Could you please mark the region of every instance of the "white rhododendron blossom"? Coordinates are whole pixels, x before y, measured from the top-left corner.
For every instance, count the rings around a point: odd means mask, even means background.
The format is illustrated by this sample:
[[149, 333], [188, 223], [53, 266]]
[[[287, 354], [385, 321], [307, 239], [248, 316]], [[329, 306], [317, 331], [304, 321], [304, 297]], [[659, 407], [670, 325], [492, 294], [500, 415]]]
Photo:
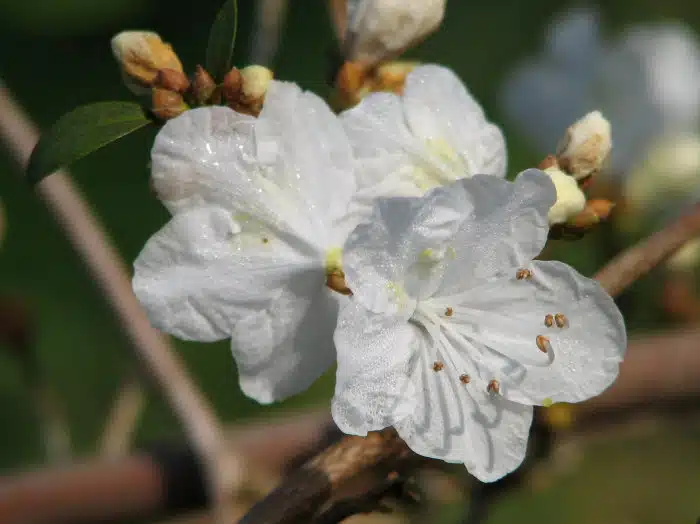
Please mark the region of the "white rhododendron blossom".
[[685, 131], [697, 127], [700, 115], [700, 44], [695, 34], [683, 24], [665, 23], [630, 27], [616, 39], [608, 42], [600, 38], [599, 16], [596, 10], [576, 7], [554, 20], [548, 31], [548, 39], [542, 52], [517, 67], [505, 82], [502, 96], [505, 112], [527, 135], [543, 153], [549, 153], [569, 124], [588, 112], [600, 109], [610, 121], [615, 137], [615, 146], [610, 157], [613, 172], [624, 172], [635, 164], [648, 144], [664, 134]]
[[556, 197], [551, 179], [538, 170], [527, 170], [512, 183], [494, 176], [473, 176], [433, 190], [421, 198], [379, 198], [369, 221], [359, 225], [349, 237], [344, 253], [344, 271], [354, 297], [341, 309], [335, 340], [338, 353], [338, 372], [332, 417], [344, 432], [361, 435], [392, 425], [414, 451], [426, 456], [463, 464], [481, 481], [493, 481], [514, 470], [524, 458], [534, 405], [580, 401], [601, 393], [615, 378], [626, 347], [624, 320], [610, 296], [593, 280], [583, 277], [564, 263], [535, 261], [548, 236], [547, 214]]
[[168, 224], [149, 240], [135, 263], [133, 288], [154, 326], [183, 339], [213, 341], [230, 337], [244, 393], [265, 404], [304, 390], [336, 360], [332, 335], [335, 327], [339, 300], [346, 298], [325, 287], [327, 275], [341, 267], [341, 248], [353, 224], [343, 220], [355, 189], [350, 148], [339, 121], [320, 98], [289, 83], [271, 81], [261, 115], [257, 119], [219, 106], [194, 109], [168, 122], [158, 134], [152, 152], [152, 182], [159, 196], [174, 215]]
[[416, 67], [407, 77], [403, 95], [388, 93], [373, 93], [368, 95], [356, 106], [341, 114], [341, 120], [352, 145], [355, 160], [358, 191], [354, 201], [365, 213], [378, 196], [420, 196], [430, 189], [475, 174], [485, 174], [505, 177], [507, 163], [504, 137], [499, 128], [487, 120], [481, 107], [451, 70], [434, 64]]

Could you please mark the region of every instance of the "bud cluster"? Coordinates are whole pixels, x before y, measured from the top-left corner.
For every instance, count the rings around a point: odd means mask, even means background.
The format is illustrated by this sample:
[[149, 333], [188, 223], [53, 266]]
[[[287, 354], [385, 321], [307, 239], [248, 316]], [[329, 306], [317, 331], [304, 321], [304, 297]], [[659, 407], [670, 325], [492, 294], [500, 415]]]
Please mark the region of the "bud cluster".
[[151, 100], [151, 110], [154, 116], [160, 120], [168, 120], [176, 117], [191, 107], [218, 104], [224, 104], [239, 112], [256, 116], [260, 113], [269, 84], [273, 77], [272, 71], [264, 67], [253, 65], [240, 69], [233, 67], [218, 84], [200, 64], [196, 67], [193, 75], [188, 78], [177, 55], [170, 44], [164, 43], [157, 33], [142, 31], [125, 31], [112, 38], [112, 51], [120, 65], [124, 81], [128, 88], [137, 95], [150, 94]]

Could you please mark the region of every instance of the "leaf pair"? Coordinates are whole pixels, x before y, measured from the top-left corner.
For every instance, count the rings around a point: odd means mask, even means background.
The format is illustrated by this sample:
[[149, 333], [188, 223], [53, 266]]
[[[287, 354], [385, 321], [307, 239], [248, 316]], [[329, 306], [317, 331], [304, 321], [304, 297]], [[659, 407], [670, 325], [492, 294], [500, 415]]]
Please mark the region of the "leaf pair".
[[[64, 115], [43, 134], [32, 152], [27, 168], [27, 179], [32, 184], [36, 184], [60, 168], [67, 166], [97, 150], [154, 122], [150, 114], [137, 103], [116, 101], [94, 103], [79, 107]], [[236, 0], [226, 0], [216, 17], [210, 31], [205, 58], [206, 69], [220, 82], [231, 67], [236, 36], [238, 11]]]

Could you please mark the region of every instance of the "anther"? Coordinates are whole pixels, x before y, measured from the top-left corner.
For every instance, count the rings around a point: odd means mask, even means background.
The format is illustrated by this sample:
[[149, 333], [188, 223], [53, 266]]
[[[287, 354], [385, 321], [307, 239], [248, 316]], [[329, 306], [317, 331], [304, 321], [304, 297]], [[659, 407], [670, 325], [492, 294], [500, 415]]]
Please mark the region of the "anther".
[[269, 239], [267, 237], [263, 237], [262, 240], [263, 243], [265, 244], [269, 243]]
[[444, 313], [445, 316], [450, 317], [453, 315], [453, 308], [451, 307], [447, 307]]
[[441, 371], [444, 367], [444, 363], [440, 361], [435, 361], [433, 365], [433, 371], [437, 372]]
[[498, 381], [494, 379], [490, 380], [487, 386], [487, 392], [492, 393], [498, 394], [500, 391], [500, 385]]
[[469, 375], [467, 374], [463, 374], [461, 375], [460, 375], [459, 379], [462, 384], [468, 384], [470, 381], [471, 380]]
[[532, 278], [532, 271], [528, 269], [519, 269], [516, 273], [516, 278], [517, 280], [521, 280], [525, 279], [528, 280]]
[[557, 327], [562, 328], [566, 327], [568, 324], [568, 320], [566, 316], [563, 314], [559, 313], [554, 316], [555, 324], [556, 322]]
[[549, 328], [552, 327], [555, 321], [554, 315], [548, 314], [545, 316], [544, 322], [545, 326]]
[[548, 337], [542, 335], [538, 335], [536, 338], [536, 342], [538, 349], [544, 353], [551, 351], [551, 346], [550, 341]]

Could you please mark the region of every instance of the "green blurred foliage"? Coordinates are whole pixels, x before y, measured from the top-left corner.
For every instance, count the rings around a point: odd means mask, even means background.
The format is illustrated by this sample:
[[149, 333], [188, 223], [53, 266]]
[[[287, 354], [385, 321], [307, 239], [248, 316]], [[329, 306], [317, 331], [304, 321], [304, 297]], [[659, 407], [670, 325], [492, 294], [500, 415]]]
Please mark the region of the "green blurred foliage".
[[[31, 304], [37, 320], [37, 349], [43, 371], [66, 406], [78, 455], [92, 453], [119, 381], [132, 364], [130, 346], [79, 256], [74, 252], [44, 206], [21, 179], [19, 169], [10, 156], [0, 150], [0, 194], [7, 211], [8, 229], [0, 257], [0, 293], [20, 296]], [[131, 100], [111, 56], [109, 41], [121, 29], [153, 29], [174, 45], [188, 70], [203, 60], [209, 26], [221, 4], [220, 0], [105, 0], [98, 2], [83, 0], [5, 1], [0, 2], [0, 76], [40, 126], [46, 126], [77, 105], [103, 100]], [[589, 450], [580, 473], [539, 495], [524, 493], [500, 504], [492, 522], [557, 522], [579, 524], [594, 522], [691, 522], [700, 512], [692, 513], [698, 484], [693, 475], [698, 468], [697, 433], [683, 426], [639, 442], [612, 443]], [[555, 0], [450, 1], [444, 27], [407, 57], [442, 63], [455, 70], [497, 123], [506, 129], [512, 173], [532, 165], [539, 160], [525, 141], [508, 127], [496, 105], [499, 85], [512, 65], [541, 46], [545, 24], [568, 4]], [[133, 260], [149, 236], [167, 221], [167, 214], [148, 189], [148, 162], [153, 133], [148, 131], [129, 137], [76, 164], [72, 175], [126, 261]], [[294, 407], [328, 404], [333, 385], [332, 371], [303, 395], [272, 407], [261, 407], [241, 395], [227, 343], [201, 344], [177, 342], [178, 351], [223, 420], [232, 421], [268, 415]], [[321, 94], [328, 94], [327, 76], [336, 47], [322, 0], [290, 1], [289, 16], [274, 69], [278, 79], [293, 80]], [[14, 361], [0, 353], [0, 471], [8, 472], [43, 462], [37, 422], [29, 395]], [[616, 0], [600, 4], [606, 31], [613, 32], [627, 23], [670, 18], [682, 18], [700, 31], [700, 4], [691, 0]], [[589, 275], [619, 249], [619, 242], [605, 229], [578, 243], [558, 243], [555, 254]], [[642, 280], [620, 299], [631, 329], [652, 329], [665, 324], [655, 305], [659, 281], [653, 276]], [[139, 444], [158, 438], [181, 438], [182, 434], [174, 417], [156, 395], [152, 395], [138, 433]], [[234, 63], [246, 66], [254, 0], [240, 0], [240, 25]]]

